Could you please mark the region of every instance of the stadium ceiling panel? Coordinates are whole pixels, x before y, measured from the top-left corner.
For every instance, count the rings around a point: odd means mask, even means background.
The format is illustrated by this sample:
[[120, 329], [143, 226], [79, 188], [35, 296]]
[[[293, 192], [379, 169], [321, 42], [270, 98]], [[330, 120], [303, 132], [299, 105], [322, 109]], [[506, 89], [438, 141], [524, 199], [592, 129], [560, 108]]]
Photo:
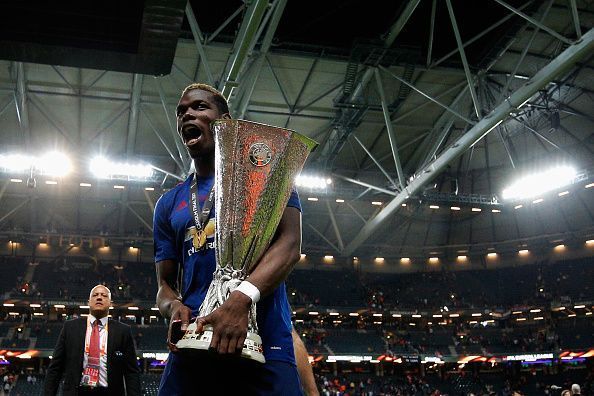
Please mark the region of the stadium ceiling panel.
[[[228, 96], [234, 116], [293, 129], [321, 142], [306, 164], [305, 173], [333, 179], [323, 190], [299, 189], [303, 203], [304, 250], [323, 254], [403, 256], [497, 248], [514, 250], [520, 244], [546, 244], [559, 239], [579, 241], [594, 234], [593, 188], [584, 188], [593, 182], [593, 46], [594, 4], [584, 0], [492, 0], [480, 2], [421, 0], [357, 3], [349, 1], [274, 1], [168, 2], [168, 10], [149, 0], [132, 2], [118, 14], [94, 5], [95, 25], [81, 23], [91, 12], [80, 8], [55, 8], [47, 36], [37, 34], [21, 21], [25, 5], [3, 5], [0, 60], [0, 155], [19, 153], [37, 157], [54, 150], [66, 153], [72, 161], [72, 172], [61, 179], [31, 168], [0, 172], [0, 236], [41, 234], [49, 230], [66, 234], [107, 234], [118, 237], [134, 236], [150, 245], [152, 208], [161, 193], [185, 177], [192, 168], [174, 130], [174, 109], [182, 89], [193, 81], [211, 82]], [[576, 172], [568, 185], [537, 197], [514, 201], [502, 199], [502, 190], [521, 175], [559, 165], [572, 165]], [[151, 176], [97, 179], [90, 173], [90, 160], [99, 156], [118, 162], [152, 164]], [[146, 10], [153, 10], [170, 23], [161, 24]]]

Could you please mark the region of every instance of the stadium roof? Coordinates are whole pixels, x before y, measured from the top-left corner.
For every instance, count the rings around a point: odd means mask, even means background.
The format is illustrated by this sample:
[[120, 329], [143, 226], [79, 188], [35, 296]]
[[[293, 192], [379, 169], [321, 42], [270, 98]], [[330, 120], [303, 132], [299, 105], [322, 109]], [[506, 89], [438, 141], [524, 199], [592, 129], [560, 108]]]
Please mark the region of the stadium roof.
[[[0, 20], [0, 155], [18, 152], [38, 157], [57, 149], [72, 158], [74, 171], [56, 184], [46, 184], [50, 177], [39, 172], [0, 172], [0, 235], [39, 235], [50, 229], [67, 235], [107, 233], [115, 238], [133, 237], [150, 245], [152, 209], [161, 192], [189, 174], [190, 162], [173, 129], [175, 107], [181, 90], [193, 81], [211, 82], [229, 97], [234, 116], [292, 129], [320, 142], [303, 172], [333, 179], [324, 192], [302, 188], [304, 251], [340, 255], [409, 256], [515, 248], [524, 244], [536, 246], [585, 241], [594, 235], [594, 188], [583, 188], [593, 182], [593, 95], [594, 3], [585, 0], [519, 1], [492, 0], [479, 2], [420, 0], [384, 2], [263, 0], [199, 2], [145, 0], [125, 3], [113, 1], [48, 9], [43, 2], [1, 5]], [[520, 175], [560, 165], [574, 166], [576, 173], [566, 187], [523, 201], [504, 200], [501, 191]], [[143, 181], [97, 180], [89, 173], [88, 162], [97, 155], [118, 161], [151, 163], [156, 174]], [[36, 188], [27, 187], [27, 178], [36, 178]]]

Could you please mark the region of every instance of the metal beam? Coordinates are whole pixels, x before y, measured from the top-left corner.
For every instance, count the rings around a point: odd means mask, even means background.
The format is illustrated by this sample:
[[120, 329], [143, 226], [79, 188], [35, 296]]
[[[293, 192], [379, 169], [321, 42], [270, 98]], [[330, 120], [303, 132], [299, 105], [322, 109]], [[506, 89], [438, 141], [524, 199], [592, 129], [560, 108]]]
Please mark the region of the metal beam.
[[[347, 201], [345, 201], [345, 204], [353, 211], [356, 216], [360, 218], [363, 223], [366, 223], [367, 219], [364, 218], [351, 204]], [[366, 190], [367, 191], [370, 189]]]
[[465, 73], [477, 117], [479, 120], [481, 117], [480, 105], [479, 103], [474, 84], [474, 79], [471, 73], [458, 27], [451, 2], [451, 0], [446, 0], [447, 7], [455, 37]]
[[405, 80], [398, 76], [393, 73], [383, 66], [379, 66], [380, 69], [387, 73], [391, 76], [420, 94], [424, 97], [428, 99], [464, 121], [470, 124], [475, 124], [475, 122], [464, 116], [450, 107], [442, 103], [431, 96], [427, 94]]
[[4, 113], [13, 102], [15, 99], [14, 91], [8, 98], [8, 99], [4, 105], [0, 106], [0, 117]]
[[529, 16], [518, 10], [501, 0], [495, 0], [495, 1], [511, 11], [516, 14], [525, 19], [534, 25], [545, 31], [550, 34], [554, 37], [563, 42], [567, 44], [572, 44], [573, 42], [565, 37], [559, 34], [550, 28], [537, 21]]
[[91, 83], [82, 89], [80, 93], [81, 95], [88, 91], [91, 88], [101, 79], [109, 72], [107, 71], [101, 71]]
[[[341, 150], [349, 135], [354, 131], [355, 127], [364, 115], [367, 107], [355, 108], [339, 109], [335, 118], [335, 126], [332, 130], [326, 142], [316, 150], [325, 160], [325, 165], [329, 166]], [[409, 0], [404, 9], [386, 35], [383, 46], [386, 49], [390, 48], [403, 27], [408, 21], [415, 9], [421, 0]], [[347, 101], [351, 103], [359, 101], [374, 73], [374, 68], [370, 67], [365, 67], [361, 78], [348, 96]]]
[[29, 146], [31, 142], [30, 130], [29, 113], [27, 103], [26, 80], [23, 62], [15, 62], [17, 77], [16, 87], [17, 97], [16, 104], [17, 110], [17, 114], [19, 121], [22, 134], [23, 133], [26, 146]]
[[524, 121], [515, 116], [512, 116], [512, 118], [522, 125], [527, 129], [533, 133], [535, 135], [556, 149], [563, 151], [565, 151], [564, 149], [559, 146], [542, 134], [533, 128]]
[[155, 207], [155, 204], [149, 193], [145, 188], [143, 191], [147, 203], [151, 210], [151, 212], [154, 216]]
[[[310, 67], [307, 75], [293, 104], [290, 109], [291, 113], [295, 112], [296, 109], [307, 86], [308, 85], [314, 70], [320, 58], [315, 58]], [[288, 127], [292, 116], [288, 116], [284, 126], [287, 129]], [[323, 50], [322, 53], [323, 56]]]
[[126, 104], [112, 117], [104, 121], [100, 127], [98, 127], [93, 137], [87, 140], [85, 144], [87, 147], [92, 145], [95, 139], [97, 139], [101, 134], [107, 130], [124, 114], [129, 111], [130, 105]]
[[500, 126], [497, 128], [498, 136], [500, 137], [502, 144], [504, 147], [506, 153], [510, 161], [512, 168], [515, 168], [515, 165], [513, 157], [510, 149], [507, 142], [504, 137]]
[[134, 154], [134, 149], [136, 140], [136, 136], [138, 124], [139, 108], [143, 79], [143, 74], [134, 74], [133, 79], [130, 106], [128, 125], [128, 131], [126, 143], [126, 154], [128, 158], [132, 157]]
[[292, 111], [292, 107], [289, 100], [284, 88], [274, 69], [273, 65], [272, 65], [268, 56], [263, 56], [266, 61], [277, 85], [285, 103], [287, 108], [290, 111]]
[[64, 82], [72, 91], [72, 92], [77, 93], [80, 91], [77, 89], [71, 84], [70, 83], [63, 74], [57, 67], [58, 66], [51, 65], [52, 68]]
[[384, 117], [386, 128], [388, 135], [390, 146], [396, 169], [400, 187], [400, 190], [404, 188], [406, 184], [399, 156], [395, 133], [393, 127], [390, 116], [388, 105], [383, 87], [383, 83], [378, 69], [375, 67], [374, 72], [377, 85], [377, 89], [379, 94]]
[[[514, 13], [510, 13], [505, 17], [500, 20], [487, 28], [480, 33], [474, 36], [463, 44], [463, 47], [467, 47], [480, 38], [502, 24], [515, 15]], [[457, 48], [452, 50], [442, 57], [431, 64], [429, 67], [433, 68], [440, 64], [459, 51]], [[535, 0], [531, 0], [526, 3], [517, 9], [522, 10], [532, 4]]]
[[192, 8], [189, 0], [186, 6], [185, 11], [188, 22], [194, 38], [194, 42], [196, 46], [200, 59], [204, 67], [208, 83], [213, 86], [215, 85], [215, 81], [208, 62], [204, 48], [203, 44], [204, 40], [196, 19]]
[[573, 20], [577, 38], [578, 41], [581, 40], [582, 35], [580, 25], [578, 11], [576, 3], [576, 0], [569, 0]]
[[405, 25], [420, 2], [420, 0], [410, 0], [407, 4], [394, 25], [391, 28], [385, 41], [387, 47], [391, 46]]
[[[528, 51], [531, 47], [534, 40], [539, 30], [537, 27], [533, 31], [529, 41], [525, 46], [519, 59], [515, 66], [513, 71], [508, 78], [504, 87], [501, 91], [498, 102], [502, 100], [507, 91], [512, 80], [514, 80], [514, 77], [517, 73]], [[541, 17], [541, 22], [543, 22], [546, 18], [554, 0], [550, 0], [545, 8]]]
[[[423, 133], [418, 135], [411, 140], [408, 141], [400, 147], [401, 151], [414, 144], [416, 144], [417, 141], [422, 139], [426, 137], [429, 133], [430, 132], [425, 132]], [[391, 153], [385, 155], [378, 160], [380, 162], [385, 160], [391, 156]], [[370, 168], [372, 164], [370, 164], [363, 167], [363, 170], [366, 170]]]
[[184, 181], [185, 179], [184, 177], [180, 176], [162, 169], [151, 164], [150, 167], [168, 176], [170, 176], [180, 181]]
[[372, 189], [389, 195], [396, 196], [397, 194], [396, 192], [379, 187], [366, 182], [361, 181], [356, 179], [354, 179], [334, 173], [332, 176], [335, 177], [342, 179], [346, 181]]
[[353, 134], [352, 133], [352, 138], [356, 141], [365, 152], [369, 158], [370, 158], [389, 181], [396, 189], [397, 185], [390, 175], [387, 172], [375, 158], [372, 154], [358, 138]]
[[224, 28], [240, 14], [244, 10], [246, 5], [242, 4], [220, 25], [219, 26], [212, 34], [208, 35], [208, 36], [204, 42], [204, 44], [207, 44], [213, 41]]
[[[236, 113], [236, 118], [244, 118], [248, 106], [262, 69], [264, 61], [272, 43], [273, 38], [288, 0], [278, 0], [276, 4], [266, 32], [263, 39], [258, 56], [252, 65], [252, 69], [254, 74], [242, 91], [242, 93]], [[233, 98], [231, 98], [231, 106], [233, 103]]]
[[431, 13], [431, 17], [429, 37], [428, 49], [426, 63], [426, 67], [429, 68], [431, 63], [432, 52], [434, 36], [435, 14], [436, 16], [436, 6], [437, 0], [433, 0], [432, 3]]
[[189, 162], [190, 162], [186, 155], [186, 149], [182, 146], [181, 139], [177, 131], [176, 122], [171, 121], [170, 113], [167, 107], [166, 98], [165, 93], [159, 78], [155, 77], [159, 94], [161, 101], [162, 106], [165, 114], [174, 143], [177, 149], [178, 157], [181, 161], [183, 165], [182, 171], [185, 173], [188, 172], [190, 166]]
[[151, 129], [159, 140], [171, 158], [182, 172], [185, 172], [185, 168], [183, 164], [178, 157], [175, 156], [170, 148], [164, 139], [161, 135], [159, 130], [155, 127], [150, 117], [146, 111], [145, 111], [143, 106], [140, 106], [140, 110], [145, 116]]
[[268, 4], [268, 0], [253, 0], [248, 6], [237, 36], [236, 37], [223, 77], [219, 83], [219, 89], [225, 98], [229, 99], [238, 84], [237, 79], [257, 38], [256, 35]]
[[341, 252], [344, 248], [344, 244], [341, 235], [340, 230], [338, 226], [333, 212], [329, 202], [327, 199], [325, 202], [332, 225], [334, 231], [337, 239], [339, 249]]
[[17, 211], [26, 204], [30, 202], [31, 200], [31, 198], [27, 198], [19, 203], [16, 207], [11, 210], [0, 218], [0, 224], [6, 219], [16, 212]]
[[151, 233], [153, 232], [153, 228], [152, 225], [143, 218], [129, 203], [125, 202], [124, 204], [141, 222]]
[[32, 94], [28, 96], [29, 101], [45, 118], [65, 139], [72, 147], [79, 148], [77, 144], [73, 141], [71, 136], [67, 132], [65, 127], [58, 121], [53, 119], [50, 115], [48, 111], [43, 107], [42, 101], [38, 101]]
[[310, 224], [308, 222], [307, 225], [309, 227], [321, 238], [330, 246], [335, 250], [338, 252], [341, 252], [341, 250], [333, 243], [327, 239], [325, 235], [316, 228]]
[[[455, 116], [450, 112], [444, 111], [435, 123], [427, 138], [416, 148], [409, 160], [406, 168], [409, 173], [418, 168], [423, 166], [434, 157], [442, 142], [455, 120]], [[465, 86], [456, 96], [449, 106], [451, 108], [458, 106], [459, 102], [466, 97], [467, 90]], [[439, 132], [439, 135], [435, 135]]]
[[1, 201], [7, 188], [10, 183], [10, 180], [6, 180], [1, 189], [0, 190], [0, 201]]
[[490, 114], [484, 117], [465, 134], [458, 139], [438, 157], [431, 163], [420, 170], [418, 177], [412, 180], [405, 190], [401, 192], [390, 202], [384, 208], [378, 215], [369, 221], [346, 247], [342, 254], [350, 255], [357, 249], [393, 214], [398, 210], [407, 197], [420, 191], [425, 184], [429, 182], [441, 172], [450, 163], [503, 121], [514, 110], [521, 107], [540, 89], [556, 77], [567, 71], [583, 58], [594, 51], [594, 29], [590, 29], [583, 37], [582, 41], [570, 46], [548, 64], [537, 72], [533, 77], [517, 90], [505, 101], [492, 110]]

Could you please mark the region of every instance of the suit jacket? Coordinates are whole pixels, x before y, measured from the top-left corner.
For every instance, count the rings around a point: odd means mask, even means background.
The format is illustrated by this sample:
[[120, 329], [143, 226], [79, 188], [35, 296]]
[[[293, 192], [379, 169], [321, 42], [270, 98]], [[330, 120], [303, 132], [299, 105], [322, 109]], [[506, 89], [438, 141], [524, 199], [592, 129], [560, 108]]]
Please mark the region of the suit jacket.
[[[65, 322], [56, 345], [51, 362], [47, 370], [44, 388], [44, 396], [51, 396], [56, 395], [61, 379], [64, 378], [63, 391], [64, 396], [77, 396], [82, 375], [85, 340], [87, 325], [87, 321], [85, 317]], [[109, 395], [120, 396], [126, 395], [131, 396], [141, 396], [140, 378], [135, 347], [130, 326], [110, 319], [108, 323], [107, 358], [107, 378]]]

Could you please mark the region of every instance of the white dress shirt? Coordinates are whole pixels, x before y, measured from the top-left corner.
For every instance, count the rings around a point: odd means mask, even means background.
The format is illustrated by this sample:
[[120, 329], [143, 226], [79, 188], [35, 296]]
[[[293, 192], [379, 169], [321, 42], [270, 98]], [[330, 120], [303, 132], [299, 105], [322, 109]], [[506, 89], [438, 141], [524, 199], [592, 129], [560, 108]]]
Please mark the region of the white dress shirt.
[[[107, 346], [108, 330], [107, 326], [108, 318], [104, 317], [99, 319], [100, 347], [100, 365], [98, 386], [104, 387], [108, 387], [107, 378]], [[93, 315], [89, 314], [87, 322], [87, 326], [85, 340], [85, 350], [83, 360], [83, 370], [86, 366], [88, 361], [88, 347], [90, 340], [92, 330], [92, 326], [97, 319]]]

